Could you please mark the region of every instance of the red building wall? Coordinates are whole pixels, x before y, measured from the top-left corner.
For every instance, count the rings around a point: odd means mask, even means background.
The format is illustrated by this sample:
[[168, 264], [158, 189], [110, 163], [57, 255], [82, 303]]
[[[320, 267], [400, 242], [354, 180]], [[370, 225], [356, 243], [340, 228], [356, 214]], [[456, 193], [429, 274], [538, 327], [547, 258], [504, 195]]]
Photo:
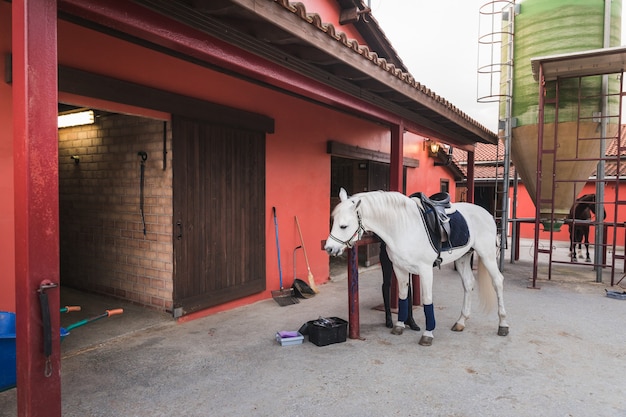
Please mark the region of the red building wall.
[[[2, 272], [0, 276], [0, 311], [15, 311], [15, 302], [14, 298], [15, 290], [15, 245], [14, 226], [13, 148], [12, 103], [11, 86], [4, 82], [0, 82], [0, 209], [0, 265], [2, 265]], [[11, 3], [0, 4], [0, 55], [3, 59], [11, 50]]]
[[[386, 153], [390, 152], [390, 130], [384, 126], [280, 93], [226, 74], [155, 52], [65, 21], [59, 21], [58, 52], [60, 65], [68, 66], [266, 115], [275, 119], [275, 133], [267, 135], [266, 205], [267, 291], [205, 311], [205, 314], [271, 297], [270, 291], [279, 287], [271, 207], [277, 207], [280, 223], [283, 270], [293, 270], [291, 251], [299, 242], [294, 216], [298, 215], [313, 274], [320, 283], [328, 279], [329, 273], [328, 255], [320, 248], [320, 241], [327, 237], [330, 212], [330, 156], [326, 152], [327, 140], [334, 140]], [[0, 310], [15, 311], [14, 293], [13, 156], [11, 122], [11, 86], [5, 83], [0, 84], [0, 139], [0, 190], [4, 193], [0, 205], [0, 262], [5, 266], [0, 281]], [[454, 196], [454, 182], [445, 168], [435, 167], [422, 148], [423, 138], [407, 133], [404, 139], [405, 156], [420, 159], [420, 167], [407, 170], [407, 191], [437, 192], [441, 177], [450, 178], [451, 191]], [[61, 102], [150, 117], [158, 112], [134, 108], [87, 97], [79, 97], [60, 92], [59, 98]], [[10, 3], [0, 3], [0, 53], [10, 53]], [[307, 276], [306, 265], [299, 262], [297, 274]], [[157, 114], [156, 118], [167, 119], [169, 115]]]

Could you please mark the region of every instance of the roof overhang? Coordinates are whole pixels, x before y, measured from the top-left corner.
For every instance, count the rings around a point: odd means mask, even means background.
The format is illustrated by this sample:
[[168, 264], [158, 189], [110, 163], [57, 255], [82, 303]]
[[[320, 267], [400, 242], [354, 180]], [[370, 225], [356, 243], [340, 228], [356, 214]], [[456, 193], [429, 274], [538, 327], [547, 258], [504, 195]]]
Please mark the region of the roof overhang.
[[[434, 136], [452, 145], [466, 148], [478, 142], [496, 144], [497, 135], [474, 120], [446, 100], [416, 81], [411, 75], [366, 47], [347, 37], [343, 32], [322, 21], [319, 15], [307, 12], [303, 4], [285, 0], [134, 0], [134, 2], [248, 51], [349, 95], [374, 109], [380, 109], [393, 115], [394, 122], [402, 120], [406, 129], [419, 134]], [[362, 112], [362, 117], [372, 117]], [[376, 43], [386, 40], [381, 38]]]
[[542, 71], [545, 81], [553, 81], [559, 78], [566, 78], [619, 73], [623, 72], [626, 67], [626, 46], [615, 47], [592, 50], [532, 58], [531, 63], [533, 76], [536, 81], [539, 81], [539, 68], [542, 67]]

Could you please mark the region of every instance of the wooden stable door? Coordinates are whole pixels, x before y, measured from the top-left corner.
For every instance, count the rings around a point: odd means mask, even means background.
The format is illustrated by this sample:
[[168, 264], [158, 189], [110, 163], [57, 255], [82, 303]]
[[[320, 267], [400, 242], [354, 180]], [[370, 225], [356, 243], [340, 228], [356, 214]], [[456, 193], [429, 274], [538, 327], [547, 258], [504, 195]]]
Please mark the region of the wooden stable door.
[[216, 125], [175, 115], [172, 121], [174, 224], [174, 313], [176, 317], [262, 291], [265, 287], [265, 133]]

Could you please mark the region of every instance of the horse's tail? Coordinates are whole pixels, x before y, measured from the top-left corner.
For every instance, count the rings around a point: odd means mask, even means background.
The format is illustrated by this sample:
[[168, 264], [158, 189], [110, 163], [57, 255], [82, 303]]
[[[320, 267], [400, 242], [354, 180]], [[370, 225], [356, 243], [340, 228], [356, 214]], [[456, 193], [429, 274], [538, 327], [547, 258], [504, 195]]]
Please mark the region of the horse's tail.
[[477, 283], [478, 287], [479, 303], [481, 310], [488, 312], [493, 311], [493, 310], [497, 304], [497, 298], [495, 290], [493, 287], [491, 276], [481, 258], [478, 257]]

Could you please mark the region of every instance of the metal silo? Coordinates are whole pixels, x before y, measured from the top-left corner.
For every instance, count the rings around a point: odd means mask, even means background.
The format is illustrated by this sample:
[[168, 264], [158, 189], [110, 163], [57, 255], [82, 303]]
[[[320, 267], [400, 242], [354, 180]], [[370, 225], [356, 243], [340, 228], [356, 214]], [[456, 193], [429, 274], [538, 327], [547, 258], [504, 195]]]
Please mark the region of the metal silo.
[[[538, 85], [532, 74], [530, 62], [532, 58], [591, 50], [620, 45], [621, 21], [621, 0], [605, 1], [599, 0], [525, 0], [519, 4], [518, 13], [515, 17], [513, 87], [511, 115], [511, 158], [531, 197], [536, 205], [538, 137]], [[545, 138], [553, 138], [557, 128], [557, 159], [564, 160], [580, 158], [576, 155], [592, 155], [600, 157], [600, 140], [578, 140], [582, 138], [598, 138], [600, 129], [598, 118], [591, 117], [602, 111], [602, 76], [560, 80], [559, 89], [558, 121], [555, 121], [555, 107], [544, 107], [544, 151], [547, 147]], [[541, 200], [554, 198], [554, 218], [558, 220], [566, 217], [574, 200], [597, 165], [597, 161], [574, 161], [560, 162], [554, 167], [552, 161], [547, 158], [542, 160]], [[610, 6], [610, 46], [605, 43], [605, 4]], [[552, 205], [540, 204], [541, 219], [550, 219], [552, 211]], [[619, 92], [619, 82], [615, 76], [609, 79], [609, 92]], [[606, 137], [612, 137], [617, 127], [614, 119]], [[617, 106], [617, 100], [609, 100], [609, 106]], [[551, 179], [553, 175], [557, 179], [553, 188]], [[608, 114], [617, 114], [616, 109]], [[545, 91], [555, 91], [548, 87]]]

